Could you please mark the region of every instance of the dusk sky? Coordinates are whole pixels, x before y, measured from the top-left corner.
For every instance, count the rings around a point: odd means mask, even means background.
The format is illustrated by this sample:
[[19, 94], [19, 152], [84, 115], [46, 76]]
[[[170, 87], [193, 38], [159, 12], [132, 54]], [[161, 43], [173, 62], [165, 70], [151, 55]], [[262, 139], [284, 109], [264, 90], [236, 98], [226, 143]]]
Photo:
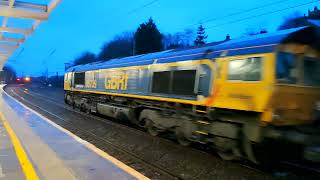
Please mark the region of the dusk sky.
[[[151, 16], [156, 23], [161, 33], [174, 33], [189, 28], [196, 30], [197, 26], [201, 23], [207, 28], [208, 42], [221, 40], [225, 39], [226, 34], [230, 34], [231, 38], [235, 39], [244, 35], [247, 29], [253, 29], [258, 30], [265, 27], [269, 32], [275, 31], [284, 18], [298, 11], [302, 15], [320, 3], [318, 2], [294, 8], [289, 8], [302, 4], [316, 1], [308, 0], [274, 0], [270, 1], [262, 0], [226, 0], [222, 1], [208, 0], [160, 0], [156, 1], [148, 0], [126, 0], [122, 1], [116, 0], [64, 0], [54, 11], [47, 22], [42, 23], [39, 27], [15, 53], [9, 59], [8, 63], [15, 68], [19, 75], [39, 75], [44, 72], [46, 65], [51, 75], [64, 73], [64, 63], [71, 61], [85, 51], [90, 51], [97, 54], [104, 43], [112, 38], [119, 33], [127, 31], [135, 31], [139, 24], [148, 20]], [[260, 16], [277, 10], [281, 10], [287, 8], [287, 10], [276, 13]], [[45, 3], [47, 0], [33, 0], [29, 2]], [[23, 22], [16, 22], [19, 26], [23, 26]], [[142, 7], [150, 2], [154, 2], [148, 6]], [[260, 7], [255, 10], [247, 11], [256, 7]], [[227, 16], [236, 13], [238, 15]], [[208, 23], [208, 19], [214, 19]], [[254, 16], [259, 16], [255, 18], [250, 18]]]

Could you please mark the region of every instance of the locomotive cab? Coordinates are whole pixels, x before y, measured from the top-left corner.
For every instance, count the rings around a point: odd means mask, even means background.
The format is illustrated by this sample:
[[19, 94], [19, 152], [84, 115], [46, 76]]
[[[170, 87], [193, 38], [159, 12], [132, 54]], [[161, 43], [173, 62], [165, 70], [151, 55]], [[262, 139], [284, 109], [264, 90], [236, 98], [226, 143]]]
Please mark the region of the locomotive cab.
[[275, 87], [272, 100], [273, 116], [273, 124], [310, 124], [319, 119], [316, 114], [319, 109], [320, 95], [320, 59], [318, 55], [315, 51], [294, 52], [290, 51], [281, 51], [277, 53], [275, 81]]
[[275, 87], [272, 104], [273, 110], [273, 118], [275, 124], [309, 124], [316, 120], [317, 120], [316, 113], [320, 99], [320, 55], [319, 46], [320, 42], [319, 31], [313, 28], [307, 28], [291, 35], [284, 40], [284, 43], [279, 46], [276, 56], [275, 71]]
[[[275, 54], [275, 61], [274, 86], [271, 98], [265, 112], [263, 113], [264, 121], [272, 127], [273, 138], [279, 140], [284, 140], [298, 144], [304, 151], [304, 158], [311, 160], [320, 160], [320, 154], [319, 150], [320, 142], [320, 128], [319, 124], [320, 118], [320, 56], [319, 45], [320, 43], [319, 32], [312, 28], [307, 28], [288, 37], [283, 43], [279, 45]], [[265, 117], [269, 114], [268, 118]]]

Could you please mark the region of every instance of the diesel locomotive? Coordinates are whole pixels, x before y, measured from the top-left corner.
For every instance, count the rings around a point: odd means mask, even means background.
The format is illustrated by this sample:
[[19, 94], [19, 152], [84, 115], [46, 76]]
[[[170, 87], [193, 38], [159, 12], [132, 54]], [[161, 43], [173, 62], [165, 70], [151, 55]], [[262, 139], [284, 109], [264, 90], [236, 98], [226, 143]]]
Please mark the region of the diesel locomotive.
[[192, 142], [198, 142], [215, 148], [217, 152], [222, 158], [227, 160], [243, 158], [258, 163], [271, 158], [296, 158], [314, 161], [320, 161], [320, 41], [319, 30], [313, 27], [303, 27], [253, 36], [227, 41], [217, 45], [210, 45], [182, 50], [172, 50], [103, 61], [69, 68], [65, 74], [64, 85], [66, 103], [79, 108], [83, 111], [89, 113], [94, 112], [118, 119], [126, 120], [143, 127], [153, 136], [166, 132], [175, 133], [178, 142], [183, 145], [188, 145]]

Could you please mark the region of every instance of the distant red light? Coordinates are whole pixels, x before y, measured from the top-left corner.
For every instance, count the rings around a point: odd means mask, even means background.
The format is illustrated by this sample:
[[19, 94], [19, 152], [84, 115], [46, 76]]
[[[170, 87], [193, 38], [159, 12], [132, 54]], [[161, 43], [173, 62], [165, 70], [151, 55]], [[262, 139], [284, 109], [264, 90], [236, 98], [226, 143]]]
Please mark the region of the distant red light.
[[22, 79], [18, 78], [15, 80], [19, 81]]

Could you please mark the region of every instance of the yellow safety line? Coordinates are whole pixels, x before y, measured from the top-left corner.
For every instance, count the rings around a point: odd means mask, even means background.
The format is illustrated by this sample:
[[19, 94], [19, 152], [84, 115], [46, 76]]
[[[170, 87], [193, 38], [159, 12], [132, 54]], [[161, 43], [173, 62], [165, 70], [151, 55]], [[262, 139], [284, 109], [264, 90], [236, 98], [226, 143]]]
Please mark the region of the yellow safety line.
[[[3, 91], [8, 97], [12, 98], [15, 102], [19, 104], [28, 110], [32, 112], [50, 124], [54, 127], [63, 132], [67, 134], [78, 142], [82, 144], [88, 148], [90, 150], [99, 155], [103, 158], [111, 162], [121, 169], [135, 177], [140, 180], [150, 180], [142, 174], [137, 171], [131, 167], [125, 164], [119, 160], [110, 155], [106, 152], [103, 151], [96, 147], [92, 144], [82, 139], [71, 132], [65, 129], [39, 113], [27, 106], [11, 96], [11, 95], [4, 91]], [[53, 114], [55, 116], [59, 118], [61, 118], [60, 117]], [[0, 119], [1, 117], [1, 111], [0, 113]]]
[[39, 178], [34, 168], [22, 146], [18, 138], [9, 124], [2, 113], [0, 111], [0, 119], [2, 120], [3, 124], [9, 135], [16, 153], [18, 159], [23, 170], [25, 176], [27, 180], [38, 180]]

